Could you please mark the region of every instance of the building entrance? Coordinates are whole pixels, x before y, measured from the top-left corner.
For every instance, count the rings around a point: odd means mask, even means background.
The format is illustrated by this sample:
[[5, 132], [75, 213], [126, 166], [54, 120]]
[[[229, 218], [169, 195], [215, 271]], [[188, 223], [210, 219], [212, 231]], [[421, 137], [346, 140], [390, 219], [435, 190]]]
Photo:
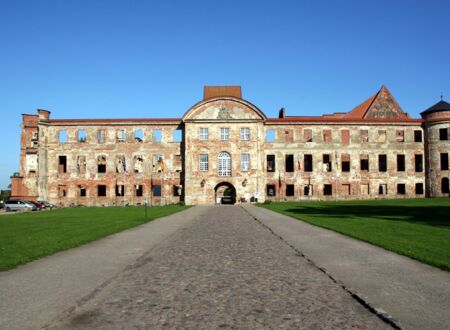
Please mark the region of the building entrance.
[[236, 202], [236, 190], [234, 186], [231, 183], [227, 182], [222, 182], [218, 184], [217, 184], [214, 189], [215, 193], [215, 200], [216, 204], [235, 204]]

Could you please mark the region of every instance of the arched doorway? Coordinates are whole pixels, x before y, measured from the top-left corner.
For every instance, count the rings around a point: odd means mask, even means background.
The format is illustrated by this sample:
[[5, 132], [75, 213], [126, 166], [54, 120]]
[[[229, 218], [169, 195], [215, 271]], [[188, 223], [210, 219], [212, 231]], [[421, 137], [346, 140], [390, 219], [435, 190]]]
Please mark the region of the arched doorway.
[[235, 204], [236, 202], [236, 190], [234, 186], [231, 183], [227, 182], [222, 182], [218, 184], [217, 184], [214, 189], [215, 193], [215, 198], [216, 204]]

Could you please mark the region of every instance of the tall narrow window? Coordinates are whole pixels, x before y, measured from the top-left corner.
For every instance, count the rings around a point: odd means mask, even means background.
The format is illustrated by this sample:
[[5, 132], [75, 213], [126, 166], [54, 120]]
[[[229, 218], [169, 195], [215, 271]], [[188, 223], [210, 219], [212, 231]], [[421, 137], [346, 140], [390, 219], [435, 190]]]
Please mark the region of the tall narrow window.
[[126, 140], [126, 133], [125, 129], [122, 129], [117, 132], [117, 139], [116, 139], [118, 143], [124, 143]]
[[251, 140], [250, 139], [250, 128], [246, 127], [244, 127], [240, 129], [240, 140], [245, 141]]
[[383, 154], [380, 154], [378, 157], [378, 164], [379, 172], [386, 172], [387, 170], [387, 155]]
[[294, 172], [294, 155], [290, 154], [286, 155], [285, 156], [285, 171], [288, 172]]
[[98, 190], [97, 195], [99, 197], [105, 197], [106, 195], [106, 185], [98, 185], [97, 188], [97, 192]]
[[425, 193], [424, 192], [424, 188], [423, 183], [416, 183], [415, 186], [415, 193], [420, 195], [421, 194]]
[[83, 143], [87, 141], [87, 134], [86, 130], [78, 130], [77, 135], [77, 140], [79, 143]]
[[441, 141], [448, 140], [448, 129], [446, 128], [442, 128], [440, 129], [439, 130], [439, 138]]
[[135, 196], [138, 197], [142, 197], [143, 195], [143, 185], [135, 185]]
[[287, 184], [286, 187], [286, 196], [294, 196], [295, 194], [295, 186], [292, 184]]
[[415, 130], [414, 133], [414, 142], [422, 142], [422, 131], [420, 130]]
[[229, 128], [220, 128], [220, 140], [223, 141], [228, 141], [229, 139]]
[[134, 158], [134, 173], [143, 173], [144, 167], [144, 156], [142, 155], [135, 155]]
[[398, 172], [402, 172], [405, 171], [405, 155], [401, 154], [398, 154], [397, 157], [397, 170]]
[[275, 172], [275, 155], [269, 154], [271, 155], [267, 155], [266, 159], [267, 161], [267, 172]]
[[332, 131], [329, 129], [324, 129], [323, 132], [323, 141], [326, 142], [332, 142]]
[[305, 154], [304, 157], [304, 171], [307, 172], [313, 172], [313, 158], [311, 154]]
[[440, 160], [441, 170], [448, 170], [449, 168], [449, 164], [448, 153], [441, 153], [440, 156]]
[[416, 154], [414, 158], [415, 160], [415, 172], [422, 172], [423, 170], [423, 155], [421, 154]]
[[323, 171], [326, 172], [331, 172], [332, 170], [332, 163], [330, 154], [323, 154]]
[[269, 142], [275, 142], [276, 138], [275, 140], [275, 130], [271, 129], [267, 130], [266, 131], [266, 140], [264, 141]]
[[106, 141], [106, 130], [102, 129], [100, 129], [99, 131], [98, 129], [97, 135], [97, 139], [98, 143], [105, 143]]
[[232, 167], [231, 160], [231, 156], [229, 153], [225, 152], [221, 152], [219, 155], [218, 160], [218, 175], [221, 176], [231, 176], [231, 165]]
[[173, 131], [173, 142], [182, 142], [182, 130], [178, 129]]
[[348, 130], [341, 130], [341, 144], [344, 145], [348, 145], [350, 141], [350, 131]]
[[208, 128], [204, 127], [200, 127], [202, 128], [199, 128], [199, 140], [203, 141], [207, 141], [209, 139]]
[[79, 190], [79, 197], [86, 197], [86, 187], [84, 185], [80, 185], [78, 186]]
[[449, 186], [449, 178], [445, 177], [441, 179], [441, 192], [444, 194], [448, 194], [449, 192], [450, 187]]
[[153, 138], [153, 142], [158, 142], [156, 143], [162, 142], [162, 131], [160, 130], [153, 130], [152, 133]]
[[67, 156], [59, 156], [58, 159], [58, 172], [61, 173], [67, 173]]
[[348, 154], [341, 154], [341, 166], [342, 172], [350, 172], [351, 164], [350, 159], [350, 155]]
[[404, 142], [404, 130], [397, 130], [396, 133], [396, 142]]
[[143, 141], [143, 131], [142, 129], [138, 129], [134, 131], [134, 138], [135, 142], [142, 143]]
[[123, 185], [116, 185], [115, 194], [117, 196], [124, 196], [125, 194], [125, 186]]
[[199, 170], [202, 171], [208, 171], [209, 169], [209, 165], [208, 154], [200, 154], [199, 157]]
[[97, 158], [97, 172], [100, 173], [106, 173], [106, 156], [104, 155], [99, 155]]
[[242, 154], [241, 155], [241, 162], [240, 167], [241, 171], [246, 172], [250, 170], [250, 154], [248, 153], [244, 153]]
[[369, 156], [366, 154], [361, 154], [360, 157], [360, 170], [363, 171], [369, 171]]
[[58, 134], [58, 141], [61, 143], [66, 143], [68, 140], [67, 135], [67, 131], [65, 130], [60, 130]]

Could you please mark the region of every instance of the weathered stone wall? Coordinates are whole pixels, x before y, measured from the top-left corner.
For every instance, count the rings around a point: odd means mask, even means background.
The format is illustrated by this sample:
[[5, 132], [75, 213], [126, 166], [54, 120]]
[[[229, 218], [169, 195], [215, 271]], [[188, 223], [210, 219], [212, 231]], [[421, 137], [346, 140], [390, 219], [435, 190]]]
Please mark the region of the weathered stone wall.
[[[318, 124], [265, 125], [266, 130], [272, 129], [276, 131], [276, 142], [264, 144], [264, 155], [273, 154], [276, 158], [276, 172], [267, 172], [265, 164], [264, 173], [268, 184], [276, 185], [276, 196], [269, 198], [275, 200], [326, 199], [363, 199], [424, 197], [424, 194], [415, 194], [415, 183], [421, 183], [425, 186], [425, 171], [416, 172], [414, 158], [416, 154], [423, 155], [424, 151], [424, 142], [414, 142], [414, 130], [422, 131], [421, 126], [416, 124], [363, 124]], [[294, 155], [294, 172], [285, 172], [285, 157], [288, 153]], [[387, 172], [380, 172], [378, 168], [378, 154], [387, 154]], [[304, 154], [312, 154], [313, 164], [313, 172], [305, 172]], [[405, 171], [397, 171], [397, 154], [405, 155]], [[369, 171], [361, 171], [360, 166], [361, 155], [368, 155], [369, 163]], [[286, 196], [286, 184], [294, 185], [295, 192], [293, 196]], [[331, 172], [323, 162], [323, 154], [330, 154]], [[343, 172], [342, 160], [350, 160], [350, 172]], [[304, 138], [305, 130], [312, 130], [312, 142], [306, 142]], [[397, 194], [397, 184], [405, 184], [405, 194]], [[324, 195], [324, 184], [332, 185], [331, 195]], [[395, 134], [399, 131], [404, 132], [404, 142], [399, 142]], [[305, 185], [312, 185], [312, 192], [309, 196], [305, 195]], [[379, 185], [386, 185], [388, 191], [384, 194], [379, 194]], [[386, 131], [386, 140], [382, 142], [380, 131]], [[331, 140], [323, 137], [331, 132]], [[349, 133], [349, 142], [344, 140]], [[368, 131], [367, 139], [364, 131]]]

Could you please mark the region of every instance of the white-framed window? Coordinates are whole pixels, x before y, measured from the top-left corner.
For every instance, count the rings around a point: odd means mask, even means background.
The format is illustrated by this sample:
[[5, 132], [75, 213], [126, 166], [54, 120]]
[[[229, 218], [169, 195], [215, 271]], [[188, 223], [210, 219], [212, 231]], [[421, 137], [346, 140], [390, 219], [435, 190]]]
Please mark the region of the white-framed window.
[[218, 175], [221, 176], [231, 176], [231, 155], [227, 152], [222, 152], [219, 154], [218, 161]]
[[200, 127], [202, 128], [199, 128], [199, 139], [202, 141], [207, 141], [209, 137], [208, 134], [208, 128], [204, 127]]
[[240, 129], [240, 140], [245, 141], [251, 140], [250, 139], [250, 128], [246, 127], [244, 127]]
[[240, 161], [241, 159], [240, 165], [241, 171], [245, 172], [249, 171], [250, 167], [250, 154], [248, 153], [243, 153], [242, 152]]
[[199, 157], [199, 170], [202, 171], [208, 171], [209, 169], [209, 167], [208, 154], [200, 154]]
[[228, 141], [229, 139], [229, 128], [220, 128], [220, 137], [221, 141]]

